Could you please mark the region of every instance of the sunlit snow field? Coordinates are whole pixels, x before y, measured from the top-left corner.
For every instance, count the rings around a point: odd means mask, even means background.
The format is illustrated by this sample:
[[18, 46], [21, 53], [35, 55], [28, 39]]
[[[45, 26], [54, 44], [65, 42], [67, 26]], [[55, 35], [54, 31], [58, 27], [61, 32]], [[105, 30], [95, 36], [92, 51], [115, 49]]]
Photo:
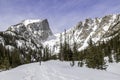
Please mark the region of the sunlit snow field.
[[0, 73], [0, 80], [120, 80], [120, 63], [113, 63], [109, 64], [109, 66], [106, 71], [99, 70], [87, 68], [86, 67], [82, 67], [82, 68], [77, 66], [77, 63], [76, 65], [72, 67], [70, 66], [70, 62], [61, 62], [58, 60], [52, 60], [50, 61], [44, 62], [42, 62], [41, 66], [38, 61], [37, 63], [26, 64], [13, 69], [1, 72]]

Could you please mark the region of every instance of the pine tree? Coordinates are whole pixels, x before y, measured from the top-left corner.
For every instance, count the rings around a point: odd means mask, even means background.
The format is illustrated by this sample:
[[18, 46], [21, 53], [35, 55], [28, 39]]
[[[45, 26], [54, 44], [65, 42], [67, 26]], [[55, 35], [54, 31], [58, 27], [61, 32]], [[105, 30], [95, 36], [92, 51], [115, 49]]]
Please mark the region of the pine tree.
[[96, 48], [98, 49], [96, 49], [96, 53], [97, 55], [95, 61], [96, 59], [96, 68], [99, 69], [104, 70], [108, 67], [106, 67], [106, 63], [104, 59], [105, 55], [104, 52], [103, 52], [101, 47], [100, 46], [100, 42], [99, 44]]
[[11, 54], [12, 59], [11, 57], [12, 61], [12, 67], [15, 67], [21, 64], [20, 55], [19, 57], [20, 54], [18, 50], [17, 49], [14, 49], [14, 50]]
[[9, 60], [7, 57], [5, 57], [3, 63], [4, 64], [2, 64], [4, 69], [9, 69], [10, 65]]
[[94, 43], [93, 45], [92, 39], [90, 39], [88, 51], [88, 55], [86, 57], [86, 63], [89, 68], [103, 69], [106, 69], [105, 61], [104, 60], [104, 56], [105, 56], [102, 50], [99, 45], [100, 45], [100, 43], [97, 47]]
[[50, 59], [50, 52], [49, 47], [46, 46], [43, 51], [44, 55], [43, 53], [43, 60], [45, 61]]
[[118, 48], [117, 52], [115, 56], [116, 56], [116, 62], [120, 62], [120, 48]]
[[91, 38], [90, 37], [89, 46], [88, 51], [87, 49], [88, 55], [86, 57], [86, 61], [87, 67], [91, 68], [95, 68], [95, 60], [94, 62], [95, 55], [94, 46]]
[[62, 47], [63, 49], [63, 58], [64, 60], [68, 60], [67, 57], [68, 56], [67, 53], [67, 46], [66, 35], [66, 31], [65, 29], [64, 36], [64, 42]]
[[73, 49], [73, 58], [74, 60], [78, 60], [78, 55], [79, 57], [78, 52], [78, 48], [76, 42], [74, 40]]
[[64, 60], [63, 51], [62, 38], [62, 34], [60, 34], [60, 49], [59, 54], [59, 58], [62, 62]]
[[108, 60], [111, 64], [113, 61], [111, 52], [111, 48], [109, 43], [107, 53], [109, 53], [108, 56]]

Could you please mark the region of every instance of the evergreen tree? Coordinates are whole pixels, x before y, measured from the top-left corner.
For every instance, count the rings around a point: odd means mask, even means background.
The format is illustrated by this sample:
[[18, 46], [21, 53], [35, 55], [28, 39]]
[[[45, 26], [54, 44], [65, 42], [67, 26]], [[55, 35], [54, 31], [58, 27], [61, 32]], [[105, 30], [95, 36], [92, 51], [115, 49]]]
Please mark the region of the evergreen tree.
[[106, 47], [108, 47], [107, 51], [108, 55], [108, 60], [111, 64], [113, 62], [111, 50], [111, 48], [110, 44]]
[[12, 59], [11, 57], [12, 61], [12, 67], [15, 67], [21, 64], [20, 55], [19, 57], [20, 54], [18, 50], [17, 49], [14, 49], [14, 50], [11, 54]]
[[63, 50], [62, 39], [62, 34], [60, 34], [60, 45], [59, 58], [62, 62], [64, 58], [63, 54]]
[[95, 46], [95, 44], [93, 44], [92, 39], [90, 39], [88, 51], [88, 55], [86, 57], [86, 63], [89, 68], [103, 69], [106, 69], [106, 67], [104, 59], [104, 54], [98, 44], [98, 46]]
[[116, 56], [115, 54], [116, 58], [116, 62], [120, 62], [120, 48], [118, 48], [117, 51]]

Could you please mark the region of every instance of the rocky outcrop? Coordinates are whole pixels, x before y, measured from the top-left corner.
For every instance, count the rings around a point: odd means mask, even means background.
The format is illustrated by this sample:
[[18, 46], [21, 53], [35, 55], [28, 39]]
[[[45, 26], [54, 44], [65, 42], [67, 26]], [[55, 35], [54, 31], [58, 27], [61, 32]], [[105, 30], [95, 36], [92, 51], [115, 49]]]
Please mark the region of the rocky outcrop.
[[1, 43], [7, 46], [8, 45], [18, 48], [21, 47], [35, 49], [40, 48], [38, 47], [42, 46], [42, 41], [43, 43], [46, 39], [47, 40], [48, 37], [53, 35], [53, 34], [49, 26], [49, 24], [47, 20], [48, 19], [43, 19], [45, 20], [24, 20], [18, 24], [10, 26], [6, 31], [2, 32], [1, 31], [0, 38]]

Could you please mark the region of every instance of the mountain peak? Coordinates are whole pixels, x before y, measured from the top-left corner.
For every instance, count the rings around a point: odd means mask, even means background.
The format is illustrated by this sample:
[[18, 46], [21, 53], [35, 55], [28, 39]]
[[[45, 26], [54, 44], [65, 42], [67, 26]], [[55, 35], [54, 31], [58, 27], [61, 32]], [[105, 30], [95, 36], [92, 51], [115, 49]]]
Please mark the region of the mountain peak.
[[25, 19], [27, 20], [23, 20], [22, 23], [26, 26], [29, 24], [41, 22], [47, 19], [41, 20], [43, 19]]
[[42, 19], [44, 20], [38, 19], [26, 19], [28, 20], [24, 20], [21, 22], [8, 28], [7, 32], [8, 31], [15, 33], [18, 37], [18, 35], [23, 37], [23, 38], [31, 40], [38, 44], [41, 44], [41, 41], [45, 41], [48, 37], [53, 35], [53, 34], [49, 26], [49, 24], [47, 20], [48, 19]]

